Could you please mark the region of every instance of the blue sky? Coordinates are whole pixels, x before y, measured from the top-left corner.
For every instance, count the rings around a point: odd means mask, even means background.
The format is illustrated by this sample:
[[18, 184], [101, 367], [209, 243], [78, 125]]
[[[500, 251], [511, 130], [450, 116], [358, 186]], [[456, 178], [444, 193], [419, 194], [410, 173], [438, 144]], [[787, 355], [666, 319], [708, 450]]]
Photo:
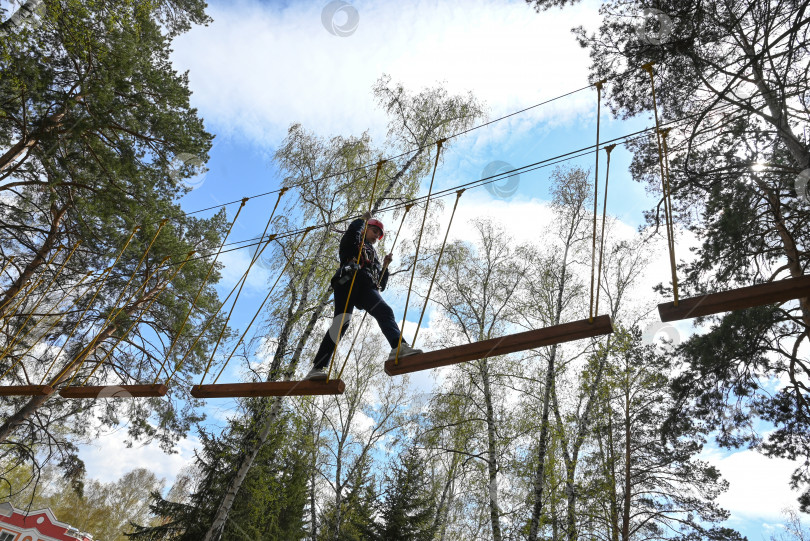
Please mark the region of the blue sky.
[[[576, 44], [569, 28], [581, 24], [593, 30], [598, 24], [598, 3], [588, 1], [574, 7], [537, 14], [523, 2], [493, 1], [445, 2], [436, 0], [406, 3], [384, 2], [352, 2], [358, 17], [350, 35], [337, 36], [323, 25], [322, 14], [326, 2], [211, 2], [208, 11], [215, 21], [207, 27], [195, 29], [175, 41], [173, 60], [178, 71], [189, 70], [192, 102], [216, 137], [206, 174], [191, 181], [195, 189], [181, 202], [185, 210], [192, 211], [278, 188], [279, 178], [271, 156], [293, 121], [322, 136], [359, 135], [366, 130], [381, 144], [385, 131], [385, 118], [372, 101], [371, 86], [385, 72], [412, 91], [441, 82], [453, 93], [472, 92], [486, 104], [492, 119], [587, 85], [588, 53]], [[438, 189], [478, 179], [490, 163], [501, 161], [518, 167], [595, 143], [596, 92], [591, 88], [456, 139], [436, 177]], [[765, 459], [752, 452], [727, 453], [712, 449], [706, 454], [733, 484], [721, 503], [734, 512], [731, 524], [754, 540], [767, 539], [767, 527], [780, 521], [780, 507], [796, 504], [787, 487], [790, 463]], [[521, 175], [516, 192], [505, 200], [480, 187], [466, 194], [452, 230], [458, 239], [471, 231], [463, 223], [471, 217], [486, 213], [506, 223], [529, 224], [547, 197], [549, 168]], [[142, 463], [171, 480], [190, 457], [196, 438], [185, 439], [178, 455], [164, 456], [153, 445], [124, 450], [113, 436], [84, 451], [91, 475], [109, 480]], [[631, 230], [642, 224], [642, 212], [654, 201], [627, 173], [630, 154], [620, 146], [613, 154], [608, 210]], [[276, 195], [248, 202], [230, 241], [259, 236]], [[268, 275], [261, 269], [252, 274], [233, 323], [241, 328], [264, 296]], [[651, 125], [651, 116], [624, 121], [611, 119], [603, 107], [601, 140], [617, 137]], [[245, 250], [224, 257], [227, 267], [220, 290], [227, 293], [249, 257]], [[668, 280], [668, 265], [663, 257], [650, 269], [649, 284]], [[234, 403], [210, 401], [211, 421], [222, 420]], [[337, 13], [334, 20], [339, 29], [352, 23], [350, 15]], [[593, 168], [593, 155], [569, 163]], [[531, 238], [535, 233], [523, 226], [515, 238]], [[234, 366], [223, 377], [237, 378], [240, 369]], [[689, 332], [689, 324], [678, 325], [681, 333]], [[394, 303], [396, 313], [401, 315], [401, 304]], [[600, 175], [604, 180], [604, 164], [601, 160]], [[238, 205], [228, 208], [231, 218]]]

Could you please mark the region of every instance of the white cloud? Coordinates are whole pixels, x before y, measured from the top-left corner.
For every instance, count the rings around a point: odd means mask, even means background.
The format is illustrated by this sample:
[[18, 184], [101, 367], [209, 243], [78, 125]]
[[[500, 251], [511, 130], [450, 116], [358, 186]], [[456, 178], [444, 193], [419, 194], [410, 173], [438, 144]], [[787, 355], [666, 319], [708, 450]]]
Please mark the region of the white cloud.
[[[451, 93], [472, 92], [490, 105], [495, 117], [587, 85], [587, 52], [576, 45], [569, 28], [581, 24], [594, 28], [598, 19], [596, 3], [589, 2], [564, 10], [537, 14], [522, 2], [478, 1], [461, 4], [436, 2], [396, 3], [354, 2], [361, 20], [355, 33], [345, 38], [329, 34], [321, 23], [322, 3], [295, 3], [282, 10], [250, 0], [210, 6], [209, 11], [215, 21], [208, 27], [196, 28], [176, 41], [173, 60], [178, 70], [189, 70], [193, 105], [199, 108], [210, 125], [223, 135], [238, 134], [261, 146], [276, 145], [292, 122], [300, 122], [320, 134], [359, 133], [369, 128], [376, 139], [384, 134], [385, 117], [375, 106], [370, 89], [379, 76], [386, 72], [412, 90], [442, 82]], [[558, 106], [534, 109], [515, 124], [525, 129], [542, 116], [556, 118], [558, 122], [573, 120], [583, 108], [592, 109], [592, 96], [576, 95]], [[490, 133], [504, 136], [503, 127], [496, 125]]]
[[769, 458], [753, 450], [747, 450], [726, 455], [715, 449], [703, 451], [701, 457], [717, 467], [723, 476], [729, 483], [729, 490], [718, 498], [718, 503], [732, 513], [731, 522], [751, 520], [783, 523], [782, 511], [786, 508], [796, 508], [798, 494], [788, 489], [791, 474], [798, 464], [782, 458]]
[[185, 438], [179, 441], [176, 447], [178, 454], [165, 454], [156, 442], [129, 447], [123, 442], [127, 439], [126, 428], [120, 429], [103, 433], [93, 443], [80, 447], [80, 457], [86, 464], [88, 477], [104, 482], [114, 482], [126, 473], [137, 468], [145, 468], [152, 471], [159, 478], [166, 478], [167, 486], [171, 486], [177, 473], [186, 465], [193, 460], [193, 449], [201, 446], [199, 439], [195, 437]]

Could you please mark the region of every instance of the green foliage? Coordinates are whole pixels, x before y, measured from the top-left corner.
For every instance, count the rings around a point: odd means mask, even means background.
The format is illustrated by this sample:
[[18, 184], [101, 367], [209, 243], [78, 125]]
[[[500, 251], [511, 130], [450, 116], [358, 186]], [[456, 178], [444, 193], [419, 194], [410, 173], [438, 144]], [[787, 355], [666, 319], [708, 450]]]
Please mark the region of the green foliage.
[[[609, 0], [601, 6], [602, 21], [597, 33], [590, 34], [582, 27], [574, 29], [581, 46], [590, 48], [592, 80], [609, 79], [604, 91], [613, 113], [624, 118], [649, 114], [655, 106], [662, 122], [675, 121], [667, 139], [675, 220], [699, 239], [694, 258], [678, 267], [682, 296], [806, 275], [810, 266], [810, 207], [797, 193], [798, 174], [810, 166], [810, 153], [804, 128], [810, 121], [810, 113], [802, 100], [809, 83], [810, 72], [795, 66], [806, 66], [810, 55], [810, 22], [805, 3], [787, 0], [729, 2], [665, 0], [651, 4], [637, 1]], [[795, 488], [810, 486], [809, 399], [810, 370], [799, 353], [807, 347], [810, 311], [806, 298], [777, 307], [760, 308], [711, 318], [708, 333], [691, 337], [683, 346], [684, 374], [675, 384], [676, 402], [671, 417], [698, 417], [719, 431], [719, 442], [725, 446], [757, 445], [769, 455], [802, 460], [791, 481]], [[634, 155], [630, 173], [657, 193], [661, 193], [659, 158], [655, 136], [628, 144]], [[750, 414], [775, 424], [775, 431], [764, 436], [751, 430]], [[657, 104], [653, 105], [649, 75], [639, 67], [653, 61]], [[531, 0], [538, 9], [574, 3], [561, 0]], [[646, 213], [649, 225], [659, 225], [662, 219], [660, 206]], [[801, 496], [803, 509], [810, 509], [810, 488]], [[658, 289], [669, 299], [674, 294], [671, 286], [661, 285]], [[780, 381], [791, 382], [775, 393], [772, 388]]]
[[[210, 265], [206, 258], [186, 259], [191, 250], [207, 255], [216, 249], [227, 218], [223, 212], [205, 220], [182, 215], [176, 199], [188, 190], [181, 182], [201, 169], [176, 157], [190, 154], [205, 163], [212, 138], [189, 102], [188, 76], [175, 72], [169, 59], [171, 39], [191, 25], [208, 22], [200, 0], [126, 1], [45, 1], [43, 12], [13, 28], [0, 43], [0, 243], [2, 264], [15, 257], [0, 288], [3, 300], [15, 294], [29, 279], [37, 284], [0, 339], [3, 348], [11, 351], [0, 362], [2, 372], [13, 366], [8, 383], [35, 383], [52, 378], [63, 368], [62, 384], [75, 375], [74, 384], [152, 383], [166, 361], [170, 372], [184, 355], [208, 318], [215, 320], [182, 365], [173, 381], [184, 385], [199, 371], [213, 334], [222, 328], [214, 283], [220, 278], [216, 269], [202, 293], [189, 323], [181, 330], [181, 325]], [[2, 403], [4, 441], [16, 430], [15, 444], [33, 447], [42, 441], [65, 448], [73, 435], [90, 436], [92, 409], [53, 394], [46, 402], [16, 398]], [[156, 439], [168, 450], [199, 417], [192, 402], [180, 404], [171, 400], [104, 401], [100, 421], [108, 426], [126, 418], [132, 439]], [[121, 256], [106, 279], [81, 283], [89, 270], [99, 274]], [[92, 346], [86, 364], [71, 363], [87, 346]], [[40, 317], [45, 308], [63, 316]], [[92, 340], [104, 332], [105, 339], [95, 345]], [[54, 359], [64, 342], [65, 355]], [[169, 353], [168, 346], [176, 340], [178, 345]], [[136, 225], [141, 228], [127, 244]], [[32, 415], [41, 408], [48, 414]]]
[[401, 457], [398, 464], [394, 464], [386, 476], [386, 489], [380, 509], [380, 518], [377, 526], [378, 538], [395, 541], [431, 541], [437, 531], [434, 521], [436, 510], [435, 496], [427, 479], [424, 458], [415, 448], [409, 448]]
[[[275, 425], [271, 439], [261, 448], [236, 499], [223, 535], [227, 539], [245, 538], [266, 540], [303, 538], [306, 534], [303, 517], [306, 504], [312, 450], [298, 418], [286, 414]], [[244, 458], [243, 450], [250, 435], [250, 427], [233, 420], [230, 431], [218, 437], [203, 432], [201, 436], [202, 446], [197, 464], [199, 471], [189, 494], [176, 493], [173, 500], [156, 493], [152, 494], [151, 512], [162, 520], [156, 525], [136, 525], [132, 538], [152, 541], [161, 540], [199, 540], [205, 535], [230, 477]]]

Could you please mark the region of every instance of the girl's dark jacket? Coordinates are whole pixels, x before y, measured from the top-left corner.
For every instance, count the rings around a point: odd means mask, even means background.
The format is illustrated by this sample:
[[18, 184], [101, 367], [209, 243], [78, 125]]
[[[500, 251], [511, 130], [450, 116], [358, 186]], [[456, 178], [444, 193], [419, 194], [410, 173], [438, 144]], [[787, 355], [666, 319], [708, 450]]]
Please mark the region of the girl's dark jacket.
[[[339, 275], [345, 266], [357, 263], [358, 252], [365, 222], [361, 217], [353, 221], [343, 235], [340, 242], [339, 249], [339, 253], [341, 268], [335, 276]], [[363, 251], [360, 261], [360, 275], [370, 278], [371, 285], [379, 283], [379, 289], [383, 291], [386, 287], [389, 275], [388, 268], [382, 275], [382, 279], [378, 280], [382, 271], [382, 265], [373, 245], [366, 240], [363, 244]]]

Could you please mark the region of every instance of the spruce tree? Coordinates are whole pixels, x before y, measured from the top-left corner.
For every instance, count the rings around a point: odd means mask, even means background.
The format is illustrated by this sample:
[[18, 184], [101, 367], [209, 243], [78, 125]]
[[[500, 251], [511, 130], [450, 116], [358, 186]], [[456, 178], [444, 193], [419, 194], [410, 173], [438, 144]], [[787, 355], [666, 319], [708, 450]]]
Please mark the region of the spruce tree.
[[418, 450], [411, 447], [401, 457], [398, 463], [393, 464], [385, 479], [386, 489], [380, 507], [380, 516], [376, 524], [377, 539], [393, 541], [429, 541], [433, 539], [437, 529], [434, 519], [436, 511], [435, 493], [429, 483], [425, 469], [425, 463]]

